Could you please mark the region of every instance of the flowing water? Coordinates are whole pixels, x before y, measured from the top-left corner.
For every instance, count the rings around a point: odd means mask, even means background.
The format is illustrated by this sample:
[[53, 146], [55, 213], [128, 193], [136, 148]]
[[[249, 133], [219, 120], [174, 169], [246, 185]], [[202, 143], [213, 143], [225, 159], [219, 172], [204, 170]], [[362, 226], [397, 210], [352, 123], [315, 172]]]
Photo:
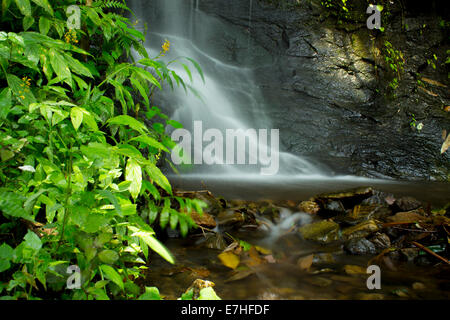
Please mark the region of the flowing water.
[[[267, 105], [253, 79], [252, 58], [252, 0], [248, 0], [247, 38], [239, 47], [247, 52], [248, 63], [238, 64], [226, 60], [218, 45], [217, 35], [234, 32], [218, 18], [210, 16], [201, 11], [201, 0], [160, 0], [144, 1], [132, 0], [129, 5], [140, 21], [139, 27], [143, 28], [143, 21], [149, 24], [148, 49], [153, 57], [158, 55], [165, 40], [171, 41], [170, 51], [164, 57], [165, 62], [180, 57], [191, 57], [200, 64], [204, 73], [205, 82], [187, 60], [183, 60], [192, 70], [193, 81], [189, 82], [189, 76], [181, 64], [171, 64], [172, 68], [184, 78], [192, 90], [188, 94], [181, 88], [157, 93], [156, 100], [173, 119], [181, 122], [192, 135], [192, 158], [199, 157], [203, 151], [203, 136], [195, 137], [195, 123], [201, 122], [201, 136], [207, 129], [215, 129], [225, 138], [227, 129], [266, 129], [271, 135], [250, 135], [247, 141], [245, 154], [247, 163], [252, 157], [252, 146], [267, 156], [279, 157], [279, 174], [270, 176], [261, 175], [261, 168], [269, 165], [259, 154], [256, 164], [223, 164], [225, 151], [213, 154], [215, 165], [180, 166], [181, 175], [169, 175], [173, 186], [186, 190], [208, 189], [216, 195], [229, 199], [258, 200], [264, 199], [279, 200], [305, 200], [318, 193], [339, 190], [357, 186], [370, 185], [382, 190], [400, 195], [411, 195], [434, 205], [442, 205], [449, 201], [450, 189], [447, 183], [409, 183], [353, 177], [331, 177], [325, 168], [306, 159], [278, 150], [277, 145], [271, 140], [274, 136], [270, 119], [266, 116]], [[145, 281], [149, 285], [155, 285], [170, 298], [177, 298], [197, 278], [209, 279], [215, 282], [218, 293], [225, 299], [262, 299], [267, 298], [296, 299], [324, 298], [335, 299], [361, 298], [368, 293], [364, 276], [350, 276], [342, 272], [343, 265], [365, 265], [368, 258], [343, 255], [341, 249], [318, 247], [304, 241], [289, 232], [291, 228], [309, 222], [311, 217], [285, 209], [281, 214], [281, 220], [277, 223], [261, 218], [265, 228], [259, 236], [246, 230], [234, 236], [272, 249], [276, 258], [276, 263], [267, 263], [255, 266], [248, 275], [228, 271], [217, 259], [219, 251], [205, 247], [204, 238], [192, 236], [187, 239], [169, 239], [166, 244], [178, 260], [176, 267], [171, 267], [156, 255], [152, 259], [152, 265]], [[436, 276], [419, 268], [413, 269], [409, 268], [407, 272], [384, 272], [384, 287], [379, 293], [391, 298], [402, 298], [401, 294], [391, 296], [394, 290], [407, 290], [410, 298], [448, 298], [448, 276], [436, 281]], [[296, 263], [297, 259], [312, 252], [321, 254], [331, 250], [336, 258], [335, 262], [321, 266], [313, 274], [300, 271]], [[426, 288], [419, 292], [411, 288], [415, 282], [424, 283]]]
[[[187, 81], [197, 95], [191, 92], [187, 94], [181, 86], [173, 91], [167, 90], [158, 96], [159, 100], [164, 102], [172, 112], [171, 118], [180, 122], [193, 135], [199, 132], [196, 137], [192, 137], [192, 158], [201, 158], [207, 143], [201, 143], [203, 133], [209, 129], [223, 137], [219, 143], [220, 152], [213, 152], [213, 164], [201, 165], [197, 164], [188, 168], [181, 168], [182, 174], [223, 175], [235, 174], [239, 175], [260, 174], [262, 167], [269, 167], [269, 160], [277, 158], [279, 163], [269, 174], [296, 175], [301, 176], [322, 174], [322, 170], [307, 160], [279, 150], [277, 137], [265, 112], [268, 107], [263, 99], [259, 88], [255, 85], [251, 68], [244, 66], [224, 62], [213, 45], [219, 30], [229, 28], [218, 19], [207, 15], [200, 10], [201, 1], [175, 0], [156, 0], [149, 3], [142, 1], [131, 1], [131, 8], [137, 15], [140, 21], [149, 22], [149, 49], [153, 56], [157, 56], [160, 51], [162, 43], [167, 39], [171, 44], [170, 50], [163, 59], [167, 61], [181, 57], [191, 57], [199, 63], [204, 73], [204, 83], [191, 64], [193, 83], [189, 82], [189, 76], [182, 65], [176, 63], [170, 66]], [[243, 150], [226, 143], [227, 130], [241, 130], [245, 132], [255, 129], [254, 133], [240, 136], [247, 139]], [[252, 0], [248, 4], [249, 15], [248, 19], [249, 31], [251, 28]], [[247, 48], [249, 59], [251, 59], [251, 39], [249, 34], [247, 38]], [[195, 121], [201, 122], [201, 131], [194, 128]], [[235, 154], [225, 160], [225, 155], [231, 152]], [[210, 137], [209, 142], [218, 141]], [[245, 154], [245, 159], [237, 160]]]

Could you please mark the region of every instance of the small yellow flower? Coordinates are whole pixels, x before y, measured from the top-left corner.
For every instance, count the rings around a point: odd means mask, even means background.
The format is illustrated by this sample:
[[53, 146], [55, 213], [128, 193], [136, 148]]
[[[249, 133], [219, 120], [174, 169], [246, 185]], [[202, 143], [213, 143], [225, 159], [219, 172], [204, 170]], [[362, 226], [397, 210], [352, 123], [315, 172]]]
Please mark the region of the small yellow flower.
[[164, 54], [170, 50], [170, 44], [169, 40], [166, 39], [163, 45], [162, 46], [163, 52]]

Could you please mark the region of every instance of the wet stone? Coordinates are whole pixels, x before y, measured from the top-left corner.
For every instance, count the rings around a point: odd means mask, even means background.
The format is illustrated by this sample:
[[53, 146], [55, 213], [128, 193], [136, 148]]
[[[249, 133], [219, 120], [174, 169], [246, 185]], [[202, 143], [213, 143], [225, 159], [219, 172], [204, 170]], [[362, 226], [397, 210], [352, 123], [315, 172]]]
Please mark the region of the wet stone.
[[339, 219], [341, 221], [350, 224], [356, 224], [362, 222], [371, 218], [373, 214], [379, 207], [378, 205], [356, 205], [349, 213]]
[[418, 208], [421, 206], [421, 202], [412, 197], [404, 197], [397, 199], [394, 204], [397, 207], [402, 211], [410, 211]]
[[345, 250], [351, 254], [356, 255], [371, 255], [376, 254], [377, 250], [374, 244], [368, 240], [364, 238], [354, 238], [347, 241], [344, 246]]
[[382, 250], [390, 247], [391, 245], [390, 239], [386, 234], [377, 232], [370, 240], [375, 246], [377, 249], [381, 251]]
[[336, 262], [332, 254], [330, 253], [318, 253], [314, 255], [312, 264], [315, 266], [320, 265], [330, 265], [335, 263]]
[[418, 248], [404, 248], [400, 250], [400, 251], [403, 257], [406, 258], [407, 261], [412, 261], [419, 255], [420, 249]]
[[365, 237], [375, 232], [379, 229], [377, 225], [374, 220], [368, 220], [370, 221], [363, 222], [355, 226], [350, 227], [343, 230], [342, 235], [347, 239], [360, 238]]
[[320, 208], [320, 207], [316, 202], [312, 201], [302, 201], [297, 207], [300, 211], [311, 214], [316, 214], [319, 212]]
[[327, 220], [323, 220], [318, 222], [306, 225], [299, 228], [299, 231], [305, 240], [312, 240], [326, 243], [340, 239], [339, 238], [339, 225], [332, 221]]

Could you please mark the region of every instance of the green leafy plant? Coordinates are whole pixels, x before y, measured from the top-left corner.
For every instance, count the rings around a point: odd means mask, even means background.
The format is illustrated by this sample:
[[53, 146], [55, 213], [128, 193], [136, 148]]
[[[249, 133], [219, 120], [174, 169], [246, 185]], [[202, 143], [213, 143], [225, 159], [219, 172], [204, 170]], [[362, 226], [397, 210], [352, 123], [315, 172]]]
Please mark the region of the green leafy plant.
[[399, 85], [399, 81], [401, 80], [401, 76], [404, 70], [404, 66], [405, 60], [403, 54], [400, 50], [395, 49], [390, 42], [386, 40], [384, 44], [384, 50], [385, 54], [384, 56], [386, 64], [392, 75], [392, 79], [389, 84], [389, 86], [392, 90], [396, 90]]
[[[156, 288], [147, 287], [142, 290], [135, 282], [146, 268], [149, 250], [153, 250], [170, 263], [175, 263], [174, 257], [156, 237], [153, 226], [178, 228], [184, 237], [195, 224], [190, 215], [194, 210], [201, 214], [205, 204], [199, 200], [175, 197], [169, 182], [157, 165], [162, 154], [170, 151], [175, 144], [164, 132], [167, 125], [181, 126], [167, 117], [151, 101], [153, 90], [163, 88], [163, 84], [189, 86], [159, 58], [170, 48], [164, 43], [159, 56], [150, 58], [144, 46], [145, 36], [116, 10], [128, 10], [124, 1], [87, 2], [77, 1], [18, 0], [2, 2], [0, 43], [0, 294], [2, 299], [39, 299], [44, 298], [89, 299], [129, 298], [152, 299], [160, 295]], [[66, 24], [66, 8], [72, 4], [78, 4], [81, 10], [81, 30], [68, 30]], [[81, 271], [79, 289], [66, 290], [68, 265], [77, 265]], [[147, 127], [141, 119], [140, 103], [147, 107], [146, 117], [154, 120], [153, 127]], [[190, 63], [201, 73], [201, 69], [195, 61], [185, 58]], [[132, 49], [141, 56], [135, 61], [131, 53]], [[182, 63], [178, 60], [169, 63]]]

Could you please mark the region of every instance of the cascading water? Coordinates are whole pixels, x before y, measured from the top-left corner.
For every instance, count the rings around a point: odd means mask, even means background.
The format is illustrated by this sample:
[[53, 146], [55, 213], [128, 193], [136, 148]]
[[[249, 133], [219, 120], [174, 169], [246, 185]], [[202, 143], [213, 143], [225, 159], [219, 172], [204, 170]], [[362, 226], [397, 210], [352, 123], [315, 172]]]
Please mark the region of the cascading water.
[[[134, 0], [129, 5], [140, 21], [149, 23], [149, 50], [152, 56], [157, 56], [161, 49], [161, 44], [167, 39], [171, 44], [170, 50], [164, 58], [169, 61], [178, 57], [191, 57], [199, 63], [204, 73], [205, 82], [192, 72], [193, 82], [189, 83], [189, 77], [182, 66], [174, 64], [170, 66], [188, 82], [202, 99], [191, 93], [186, 94], [182, 88], [177, 88], [173, 91], [166, 90], [157, 97], [164, 102], [164, 111], [168, 105], [172, 111], [171, 118], [180, 122], [192, 135], [192, 159], [196, 165], [180, 169], [182, 174], [216, 175], [239, 176], [269, 172], [262, 174], [301, 175], [319, 175], [320, 171], [317, 167], [304, 159], [279, 150], [277, 138], [265, 113], [266, 105], [252, 77], [252, 69], [224, 62], [220, 52], [214, 44], [218, 36], [227, 26], [217, 18], [201, 12], [201, 0], [154, 0], [150, 2]], [[214, 149], [213, 160], [208, 163], [202, 162], [202, 155], [208, 143], [219, 145], [228, 142], [226, 138], [227, 130], [240, 130], [247, 131], [245, 147], [245, 160], [235, 161], [243, 151], [232, 146], [232, 155], [226, 159], [231, 150], [226, 150], [229, 145], [225, 145], [222, 150]], [[252, 0], [248, 2], [249, 8], [247, 46], [248, 58], [251, 59], [251, 22]], [[208, 129], [214, 136], [205, 137]], [[223, 140], [219, 141], [214, 133], [222, 136]], [[266, 135], [259, 129], [266, 129]], [[276, 158], [278, 163], [274, 164]]]

